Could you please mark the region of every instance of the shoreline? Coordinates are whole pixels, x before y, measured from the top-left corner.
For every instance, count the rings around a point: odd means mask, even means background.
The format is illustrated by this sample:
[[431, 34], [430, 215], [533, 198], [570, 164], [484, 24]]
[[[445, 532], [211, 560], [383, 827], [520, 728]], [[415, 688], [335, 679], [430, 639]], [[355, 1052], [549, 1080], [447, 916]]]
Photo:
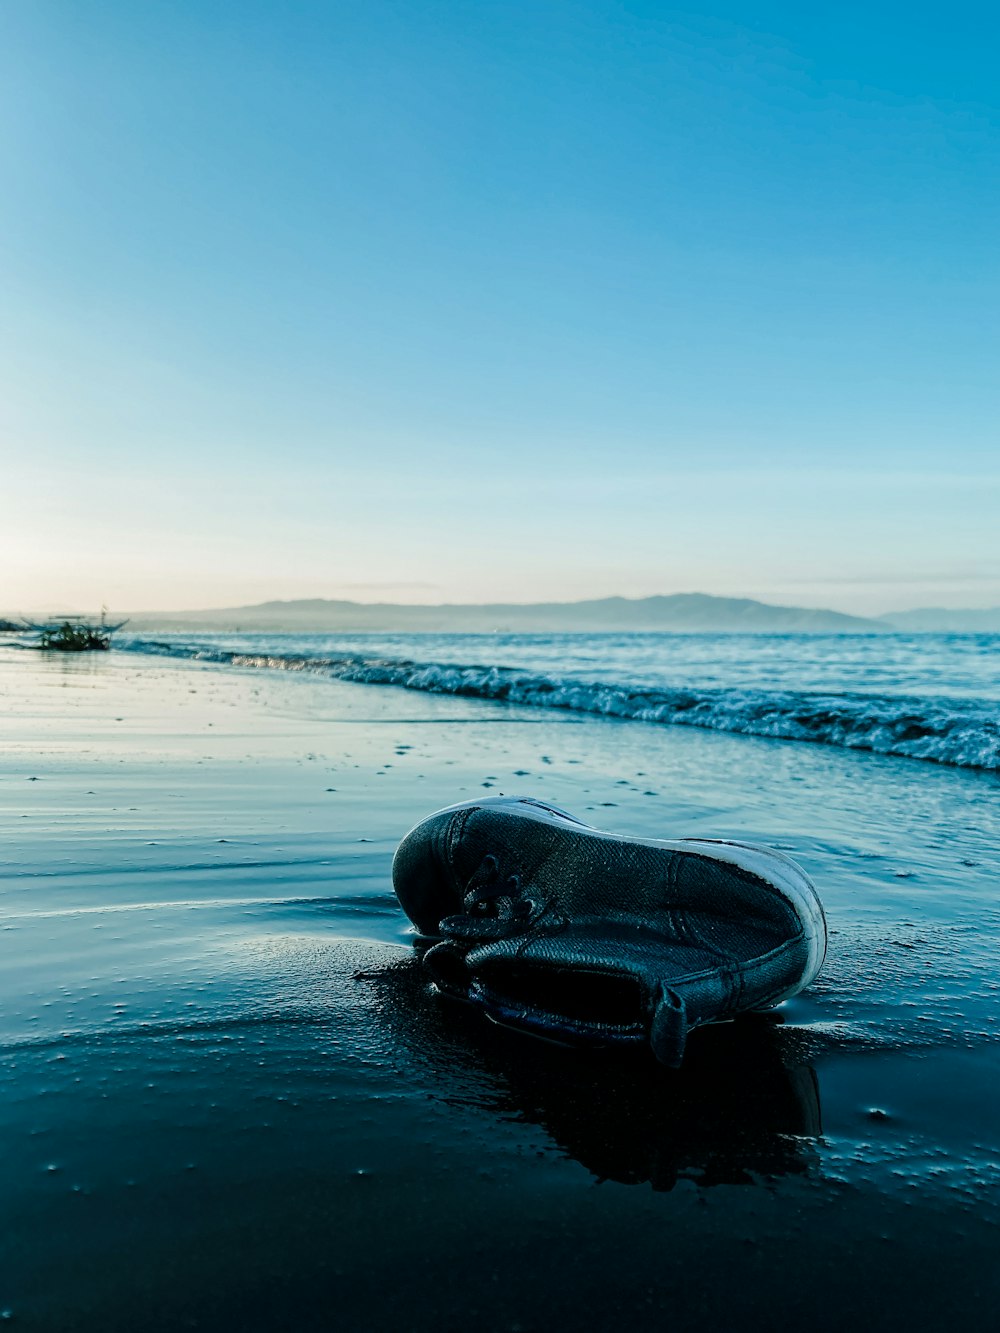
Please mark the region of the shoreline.
[[[630, 678], [627, 666], [618, 678], [593, 679], [578, 663], [570, 669], [544, 652], [534, 666], [512, 660], [485, 663], [436, 660], [434, 655], [456, 640], [427, 635], [432, 656], [415, 660], [398, 652], [403, 645], [411, 649], [416, 636], [356, 636], [348, 652], [331, 636], [241, 636], [222, 636], [223, 643], [132, 639], [122, 644], [122, 651], [209, 662], [241, 669], [315, 674], [329, 680], [395, 687], [429, 694], [475, 698], [496, 703], [802, 743], [818, 744], [990, 772], [1000, 771], [1000, 723], [994, 698], [959, 692], [950, 696], [894, 690], [873, 693], [852, 688], [865, 679], [855, 663], [841, 681], [813, 681], [808, 689], [786, 680], [730, 680], [728, 685], [693, 683], [691, 662], [685, 663], [673, 684], [654, 675], [644, 681]], [[572, 640], [574, 636], [540, 636], [543, 643]], [[317, 655], [315, 646], [329, 642], [331, 655]], [[529, 655], [531, 638], [514, 638]], [[693, 636], [697, 643], [714, 636]]]

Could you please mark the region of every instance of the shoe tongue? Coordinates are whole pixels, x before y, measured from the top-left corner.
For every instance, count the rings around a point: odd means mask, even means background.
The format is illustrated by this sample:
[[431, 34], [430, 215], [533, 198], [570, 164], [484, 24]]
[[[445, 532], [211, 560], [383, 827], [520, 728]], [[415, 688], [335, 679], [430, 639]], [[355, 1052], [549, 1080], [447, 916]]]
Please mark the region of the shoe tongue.
[[480, 868], [486, 855], [495, 858], [499, 880], [504, 881], [511, 875], [516, 876], [525, 891], [532, 887], [541, 868], [550, 862], [554, 833], [545, 825], [510, 812], [479, 808], [471, 812], [464, 826], [453, 840], [452, 862], [457, 882], [466, 886]]
[[463, 822], [451, 835], [450, 856], [457, 883], [464, 889], [482, 866], [486, 855], [492, 855], [497, 858], [500, 873], [507, 848], [505, 842], [502, 846], [495, 836], [491, 837], [487, 819], [481, 809], [472, 809], [466, 816]]

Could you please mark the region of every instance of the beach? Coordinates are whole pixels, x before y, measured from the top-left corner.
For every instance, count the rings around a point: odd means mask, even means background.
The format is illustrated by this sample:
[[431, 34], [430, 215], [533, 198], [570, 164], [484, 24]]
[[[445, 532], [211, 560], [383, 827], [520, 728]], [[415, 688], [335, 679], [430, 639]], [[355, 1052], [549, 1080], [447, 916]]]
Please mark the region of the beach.
[[[2, 838], [0, 1058], [3, 1126], [1, 1311], [14, 1327], [45, 1330], [262, 1329], [538, 1330], [555, 1325], [679, 1330], [805, 1322], [811, 1327], [933, 1328], [988, 1320], [1000, 1294], [995, 1258], [1000, 1238], [1000, 806], [995, 772], [823, 745], [366, 684], [314, 674], [134, 653], [51, 655], [0, 648]], [[501, 794], [536, 795], [608, 830], [650, 837], [744, 837], [789, 851], [813, 877], [827, 909], [831, 947], [818, 982], [779, 1010], [694, 1034], [685, 1066], [675, 1074], [644, 1059], [569, 1051], [504, 1032], [428, 991], [390, 883], [397, 840], [426, 813], [456, 801]]]

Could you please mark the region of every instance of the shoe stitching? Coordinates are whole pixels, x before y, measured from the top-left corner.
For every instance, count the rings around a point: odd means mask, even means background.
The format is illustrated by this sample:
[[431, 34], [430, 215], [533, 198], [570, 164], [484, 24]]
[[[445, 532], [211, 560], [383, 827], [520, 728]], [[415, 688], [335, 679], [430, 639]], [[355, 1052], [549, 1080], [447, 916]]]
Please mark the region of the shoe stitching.
[[707, 953], [718, 962], [717, 973], [724, 989], [725, 997], [720, 1004], [720, 1016], [727, 1017], [738, 1010], [742, 1001], [745, 985], [742, 963], [733, 952], [721, 949], [701, 934], [689, 916], [681, 914], [679, 909], [673, 909], [670, 914], [672, 923], [679, 928], [678, 932], [687, 943]]

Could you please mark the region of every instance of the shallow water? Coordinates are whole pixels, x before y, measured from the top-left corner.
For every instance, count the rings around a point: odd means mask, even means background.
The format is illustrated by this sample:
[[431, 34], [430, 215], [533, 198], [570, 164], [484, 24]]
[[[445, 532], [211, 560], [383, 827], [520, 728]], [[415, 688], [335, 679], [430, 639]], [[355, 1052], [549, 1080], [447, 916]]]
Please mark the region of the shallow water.
[[265, 671], [305, 672], [333, 679], [626, 719], [639, 723], [678, 726], [836, 746], [993, 771], [1000, 771], [1000, 636], [992, 635], [672, 635], [668, 634], [480, 635], [212, 635], [122, 638], [124, 651], [214, 662]]
[[[1000, 1218], [1000, 908], [997, 901], [1000, 807], [995, 776], [890, 757], [552, 712], [195, 663], [123, 658], [11, 661], [0, 661], [3, 712], [0, 1066], [3, 1135], [1, 1304], [24, 1327], [54, 1329], [349, 1327], [531, 1329], [568, 1319], [584, 1327], [695, 1328], [796, 1318], [831, 1329], [852, 1318], [914, 1328], [979, 1318], [1000, 1292], [994, 1261]], [[819, 885], [832, 929], [827, 965], [816, 985], [776, 1014], [697, 1033], [677, 1074], [644, 1061], [585, 1056], [507, 1034], [428, 994], [387, 878], [395, 840], [424, 813], [456, 799], [515, 791], [535, 793], [609, 829], [655, 836], [702, 834], [756, 838], [792, 851]]]

